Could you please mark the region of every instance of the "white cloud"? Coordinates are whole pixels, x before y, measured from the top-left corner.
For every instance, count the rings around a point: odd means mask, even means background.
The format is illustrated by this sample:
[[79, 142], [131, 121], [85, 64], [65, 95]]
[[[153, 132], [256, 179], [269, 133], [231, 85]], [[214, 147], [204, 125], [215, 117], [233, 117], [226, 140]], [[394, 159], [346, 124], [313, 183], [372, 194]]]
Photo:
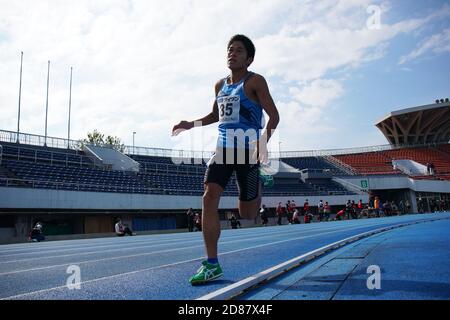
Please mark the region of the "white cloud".
[[[225, 62], [226, 44], [230, 36], [236, 33], [248, 34], [254, 41], [257, 49], [255, 62], [251, 69], [266, 76], [281, 115], [280, 128], [287, 127], [291, 119], [302, 118], [311, 126], [321, 126], [326, 105], [345, 94], [341, 79], [331, 79], [326, 73], [342, 68], [356, 68], [362, 64], [383, 58], [388, 48], [388, 43], [398, 35], [411, 32], [423, 26], [430, 18], [401, 21], [391, 25], [383, 24], [381, 30], [369, 30], [366, 26], [367, 15], [366, 8], [373, 3], [378, 3], [383, 9], [383, 14], [388, 14], [389, 6], [386, 2], [367, 0], [339, 0], [304, 1], [268, 0], [239, 2], [228, 0], [213, 3], [209, 1], [87, 1], [63, 1], [59, 0], [21, 1], [0, 0], [0, 109], [0, 129], [16, 130], [17, 100], [19, 77], [20, 50], [24, 51], [21, 131], [38, 134], [44, 134], [46, 74], [47, 60], [51, 60], [49, 111], [49, 135], [63, 137], [67, 136], [68, 90], [70, 66], [75, 67], [72, 99], [72, 138], [81, 138], [94, 129], [121, 137], [126, 144], [132, 144], [132, 132], [136, 131], [136, 145], [171, 148], [181, 144], [170, 137], [171, 126], [183, 119], [192, 120], [202, 117], [210, 111], [214, 99], [213, 84], [228, 73]], [[302, 149], [307, 146], [300, 139], [293, 139], [292, 148]], [[316, 143], [311, 130], [308, 137], [312, 144]]]
[[324, 107], [337, 98], [341, 96], [343, 92], [342, 84], [335, 80], [325, 79], [317, 79], [299, 89], [293, 86], [290, 90], [293, 99], [310, 106], [320, 107]]
[[398, 64], [403, 64], [409, 62], [418, 58], [422, 56], [431, 51], [436, 54], [450, 52], [450, 29], [447, 29], [442, 32], [431, 36], [427, 38], [420, 42], [416, 48], [410, 53], [401, 57]]

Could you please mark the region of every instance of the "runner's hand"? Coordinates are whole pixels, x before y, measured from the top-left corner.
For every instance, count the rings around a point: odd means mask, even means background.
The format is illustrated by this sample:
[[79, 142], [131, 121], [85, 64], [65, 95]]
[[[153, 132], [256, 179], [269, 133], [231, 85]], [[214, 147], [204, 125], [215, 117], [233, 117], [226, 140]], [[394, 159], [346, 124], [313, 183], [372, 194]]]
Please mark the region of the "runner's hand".
[[263, 143], [265, 142], [261, 140], [256, 141], [256, 140], [250, 142], [251, 147], [254, 151], [252, 155], [252, 161], [256, 163], [257, 159], [262, 164], [267, 164], [268, 162], [268, 158], [267, 143]]
[[184, 121], [184, 120], [182, 121], [173, 127], [172, 132], [172, 136], [176, 136], [183, 131], [191, 129], [193, 127], [193, 123], [188, 121]]

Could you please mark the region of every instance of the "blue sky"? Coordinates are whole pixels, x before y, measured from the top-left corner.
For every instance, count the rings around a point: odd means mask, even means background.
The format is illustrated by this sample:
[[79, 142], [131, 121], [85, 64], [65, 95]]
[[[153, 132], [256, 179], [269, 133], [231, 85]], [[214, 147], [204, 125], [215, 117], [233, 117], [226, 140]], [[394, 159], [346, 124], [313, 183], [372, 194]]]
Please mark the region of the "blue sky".
[[[132, 145], [132, 131], [136, 132], [136, 145], [146, 147], [178, 148], [196, 150], [211, 150], [215, 143], [216, 125], [192, 130], [172, 139], [170, 135], [171, 127], [180, 120], [194, 120], [207, 114], [212, 107], [214, 82], [228, 73], [226, 66], [226, 43], [234, 33], [243, 33], [252, 38], [256, 46], [255, 62], [250, 69], [266, 77], [281, 117], [278, 133], [273, 142], [274, 149], [281, 145], [282, 150], [301, 150], [343, 148], [385, 144], [386, 140], [374, 125], [377, 120], [394, 110], [432, 103], [437, 98], [450, 97], [450, 1], [319, 0], [309, 1], [265, 0], [241, 2], [226, 0], [216, 3], [209, 1], [60, 1], [12, 1], [0, 0], [0, 129], [15, 131], [17, 127], [17, 114], [20, 52], [24, 50], [24, 64], [21, 118], [21, 132], [44, 134], [47, 59], [51, 61], [48, 135], [63, 138], [67, 137], [68, 89], [70, 66], [74, 67], [71, 139], [81, 139], [94, 129], [120, 137], [125, 144]], [[373, 10], [366, 11], [371, 5], [379, 9], [381, 25], [374, 29]]]

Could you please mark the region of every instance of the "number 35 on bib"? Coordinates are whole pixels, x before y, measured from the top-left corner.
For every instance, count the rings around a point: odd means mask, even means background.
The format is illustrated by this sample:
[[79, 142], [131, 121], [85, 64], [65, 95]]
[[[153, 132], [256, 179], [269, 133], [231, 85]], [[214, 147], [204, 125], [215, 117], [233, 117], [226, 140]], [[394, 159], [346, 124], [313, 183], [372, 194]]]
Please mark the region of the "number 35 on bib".
[[240, 101], [240, 97], [236, 95], [237, 96], [230, 96], [218, 97], [217, 100], [219, 111], [219, 123], [238, 123], [239, 121]]

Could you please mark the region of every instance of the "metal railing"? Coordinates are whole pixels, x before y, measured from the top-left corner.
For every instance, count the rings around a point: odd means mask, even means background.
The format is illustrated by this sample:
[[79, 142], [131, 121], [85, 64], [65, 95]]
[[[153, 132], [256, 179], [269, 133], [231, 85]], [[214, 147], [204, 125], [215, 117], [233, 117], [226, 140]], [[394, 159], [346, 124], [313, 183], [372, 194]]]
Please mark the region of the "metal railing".
[[0, 142], [16, 143], [23, 144], [38, 146], [46, 146], [52, 148], [67, 148], [75, 150], [80, 150], [81, 145], [80, 141], [71, 140], [54, 137], [47, 137], [39, 135], [24, 133], [20, 133], [4, 130], [0, 130]]
[[[443, 143], [429, 143], [427, 144], [413, 144], [393, 145], [387, 144], [383, 145], [360, 147], [332, 149], [296, 151], [270, 152], [268, 157], [273, 159], [299, 157], [308, 157], [332, 155], [338, 155], [373, 152], [392, 150], [404, 148], [427, 147], [435, 147]], [[67, 148], [75, 150], [81, 150], [83, 144], [81, 140], [71, 140], [54, 137], [47, 137], [39, 135], [24, 133], [17, 134], [17, 132], [4, 130], [0, 130], [0, 141], [12, 143], [17, 143], [51, 147], [56, 148]], [[174, 158], [195, 159], [209, 159], [212, 155], [214, 151], [198, 151], [180, 150], [161, 148], [156, 148], [125, 146], [123, 153], [131, 155], [153, 156]]]
[[[175, 188], [177, 189], [160, 187], [155, 188], [144, 186], [140, 187], [120, 186], [105, 184], [79, 183], [54, 181], [39, 179], [24, 179], [0, 177], [0, 186], [26, 188], [53, 190], [52, 189], [68, 191], [101, 192], [131, 193], [148, 194], [173, 195], [183, 195], [200, 196], [203, 194], [203, 190], [183, 189]], [[333, 195], [347, 195], [348, 193], [341, 191], [328, 191], [324, 190], [320, 191], [300, 191], [296, 192], [271, 190], [265, 193], [266, 196], [304, 196]], [[234, 196], [238, 194], [238, 190], [230, 190], [225, 192], [225, 195], [232, 195]]]
[[[26, 179], [8, 178], [0, 177], [0, 181], [4, 181], [6, 187], [20, 187], [37, 188], [41, 188], [40, 185], [46, 185], [46, 189], [50, 186], [56, 187], [57, 190], [76, 191], [81, 191], [102, 192], [101, 189], [106, 189], [115, 190], [114, 192], [122, 193], [125, 191], [133, 193], [137, 192], [144, 189], [149, 193], [159, 191], [157, 188], [143, 187], [118, 186], [107, 184], [78, 183], [70, 182], [62, 182], [46, 180], [38, 179]], [[89, 188], [95, 188], [99, 190], [85, 190]], [[70, 187], [70, 189], [64, 188], [65, 187]]]
[[[94, 167], [95, 163], [88, 157], [82, 155], [76, 154], [69, 154], [62, 152], [58, 152], [47, 150], [39, 150], [18, 145], [17, 148], [17, 152], [13, 152], [5, 151], [2, 145], [0, 145], [0, 150], [2, 150], [0, 158], [0, 165], [2, 159], [6, 161], [7, 160], [15, 160], [20, 161], [22, 160], [35, 163], [49, 164], [51, 165], [76, 166], [83, 167], [87, 166]], [[42, 157], [38, 155], [43, 153], [47, 153], [50, 157]], [[76, 161], [72, 160], [69, 160], [69, 158], [77, 158], [80, 159]]]

